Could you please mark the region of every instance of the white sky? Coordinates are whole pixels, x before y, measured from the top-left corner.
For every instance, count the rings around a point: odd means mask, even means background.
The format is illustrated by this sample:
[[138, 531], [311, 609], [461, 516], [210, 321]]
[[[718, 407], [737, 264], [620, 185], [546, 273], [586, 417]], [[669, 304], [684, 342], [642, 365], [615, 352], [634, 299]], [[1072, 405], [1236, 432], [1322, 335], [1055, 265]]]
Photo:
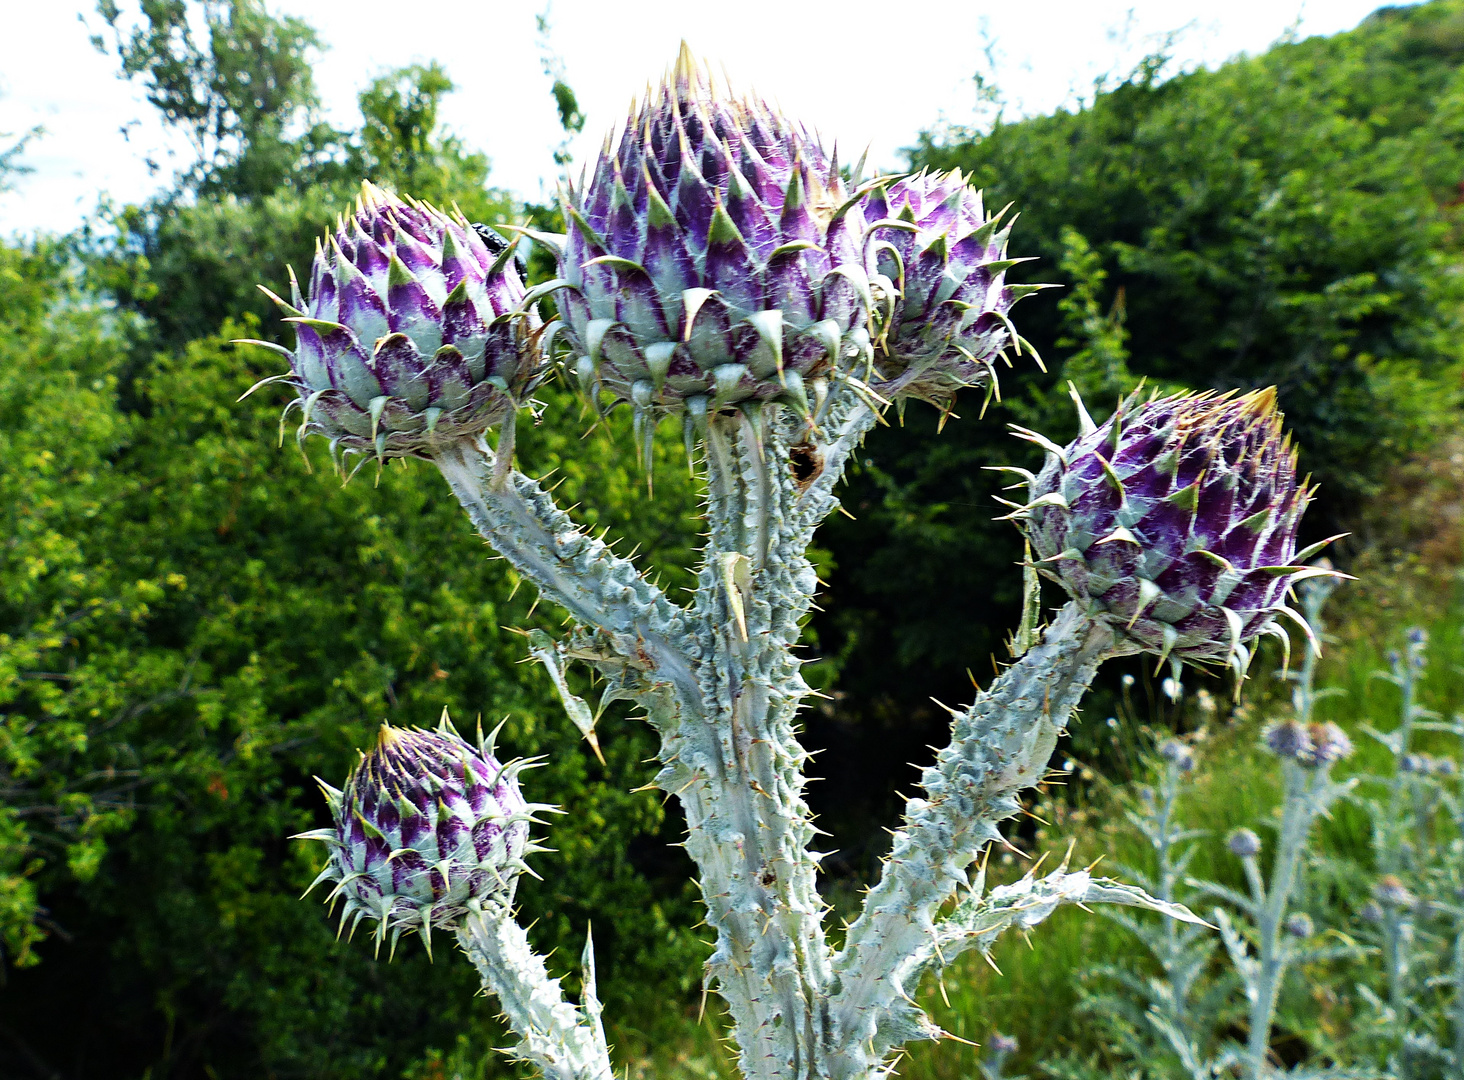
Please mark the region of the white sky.
[[[1046, 112], [1089, 92], [1096, 75], [1125, 72], [1166, 32], [1183, 30], [1173, 52], [1179, 66], [1214, 65], [1240, 52], [1259, 53], [1291, 27], [1302, 37], [1349, 29], [1379, 4], [1371, 0], [935, 0], [832, 4], [803, 0], [553, 0], [553, 41], [589, 121], [575, 149], [577, 163], [593, 152], [607, 129], [621, 124], [628, 101], [664, 70], [682, 40], [731, 76], [735, 89], [753, 88], [854, 156], [868, 144], [872, 165], [895, 167], [918, 131], [944, 120], [959, 124], [975, 117], [974, 73], [987, 67], [985, 43], [994, 42], [995, 75], [1012, 115]], [[536, 198], [556, 180], [552, 153], [561, 136], [541, 63], [534, 22], [544, 0], [271, 0], [269, 8], [306, 17], [329, 47], [315, 69], [329, 119], [343, 127], [358, 123], [354, 97], [372, 76], [389, 67], [438, 59], [460, 88], [443, 104], [446, 125], [492, 159], [491, 183]], [[137, 201], [167, 182], [186, 144], [165, 132], [137, 88], [115, 78], [116, 59], [98, 54], [86, 39], [101, 26], [91, 4], [52, 0], [0, 0], [0, 133], [17, 133], [39, 123], [48, 130], [23, 159], [36, 170], [0, 199], [0, 233], [70, 230], [95, 208], [101, 192], [118, 201]], [[155, 176], [145, 164], [150, 156], [162, 166]]]

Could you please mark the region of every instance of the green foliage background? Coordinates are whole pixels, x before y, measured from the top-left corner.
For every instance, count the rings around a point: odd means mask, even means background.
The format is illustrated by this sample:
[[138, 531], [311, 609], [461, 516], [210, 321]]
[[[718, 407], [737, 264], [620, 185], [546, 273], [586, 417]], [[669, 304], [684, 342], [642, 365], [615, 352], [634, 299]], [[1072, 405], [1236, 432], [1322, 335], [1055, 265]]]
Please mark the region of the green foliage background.
[[[276, 447], [278, 400], [237, 397], [276, 362], [228, 339], [280, 334], [256, 281], [280, 288], [365, 175], [489, 222], [553, 216], [489, 188], [489, 162], [440, 126], [437, 110], [452, 81], [435, 63], [379, 74], [360, 93], [361, 124], [341, 131], [321, 122], [309, 66], [319, 43], [308, 26], [249, 0], [205, 4], [206, 39], [190, 29], [184, 0], [147, 0], [139, 12], [103, 2], [100, 44], [190, 138], [198, 158], [169, 191], [140, 206], [106, 206], [77, 234], [0, 245], [0, 1075], [81, 1077], [436, 1076], [464, 1032], [475, 1049], [500, 1037], [467, 965], [406, 950], [387, 968], [364, 943], [338, 944], [323, 906], [296, 898], [313, 876], [313, 854], [285, 837], [324, 822], [312, 775], [339, 781], [378, 723], [498, 722], [516, 753], [549, 753], [533, 793], [568, 809], [521, 895], [537, 944], [573, 958], [592, 919], [604, 991], [624, 1054], [682, 1037], [696, 1009], [702, 943], [674, 807], [643, 791], [655, 745], [644, 725], [615, 712], [604, 719], [605, 768], [585, 748], [510, 628], [559, 623], [477, 540], [436, 475], [420, 464], [338, 483], [317, 448]], [[832, 696], [807, 721], [824, 779], [811, 794], [842, 855], [829, 861], [831, 894], [843, 905], [868, 877], [910, 772], [944, 736], [928, 695], [960, 701], [1017, 618], [1019, 550], [992, 510], [997, 481], [980, 467], [1025, 457], [1000, 426], [1014, 419], [1061, 438], [1074, 433], [1066, 380], [1104, 403], [1138, 379], [1225, 390], [1277, 382], [1308, 468], [1324, 482], [1316, 531], [1361, 521], [1402, 460], [1427, 451], [1457, 415], [1464, 305], [1457, 212], [1464, 182], [1464, 2], [1382, 10], [1352, 34], [1281, 44], [1262, 56], [1171, 78], [1156, 57], [1076, 110], [983, 128], [930, 130], [911, 151], [914, 165], [969, 170], [994, 205], [1021, 209], [1013, 250], [1043, 256], [1030, 275], [1070, 286], [1025, 302], [1017, 316], [1050, 368], [1018, 367], [983, 421], [973, 400], [938, 440], [928, 411], [875, 434], [854, 468], [841, 517], [820, 537], [826, 611], [810, 626], [814, 677]], [[532, 474], [560, 469], [562, 499], [634, 546], [676, 586], [694, 555], [696, 490], [673, 432], [658, 447], [657, 498], [647, 500], [625, 430], [596, 431], [567, 394], [549, 390], [543, 425], [520, 435], [519, 457]], [[560, 68], [553, 87], [566, 127], [584, 122]], [[1112, 752], [1080, 734], [1078, 752]], [[2, 152], [0, 179], [22, 159]]]

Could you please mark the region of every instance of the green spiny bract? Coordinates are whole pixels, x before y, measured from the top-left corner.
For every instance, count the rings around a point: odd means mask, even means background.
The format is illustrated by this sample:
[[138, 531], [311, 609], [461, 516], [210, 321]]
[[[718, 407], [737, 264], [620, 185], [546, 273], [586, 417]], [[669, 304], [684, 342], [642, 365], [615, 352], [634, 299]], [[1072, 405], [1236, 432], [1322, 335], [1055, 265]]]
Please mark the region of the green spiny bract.
[[272, 296], [295, 326], [297, 342], [293, 352], [267, 342], [253, 342], [286, 354], [292, 371], [274, 379], [293, 385], [300, 395], [285, 409], [303, 412], [298, 438], [317, 432], [331, 440], [332, 449], [388, 457], [428, 452], [435, 441], [479, 434], [511, 414], [531, 386], [536, 367], [536, 320], [524, 304], [525, 290], [506, 242], [495, 252], [460, 214], [449, 216], [428, 204], [401, 200], [365, 182], [354, 215], [342, 219], [316, 252], [307, 296], [302, 297], [291, 273], [292, 302]]
[[684, 47], [675, 68], [629, 120], [616, 145], [607, 143], [587, 184], [570, 189], [564, 204], [568, 235], [558, 244], [559, 274], [556, 293], [572, 368], [597, 406], [602, 391], [644, 412], [685, 412], [694, 417], [740, 403], [780, 400], [807, 414], [830, 373], [870, 359], [871, 286], [860, 255], [864, 220], [833, 159], [808, 134], [756, 99], [736, 101], [718, 95]]
[[1304, 620], [1284, 603], [1285, 592], [1295, 581], [1332, 571], [1298, 565], [1323, 545], [1296, 552], [1296, 528], [1312, 493], [1295, 476], [1295, 455], [1284, 435], [1272, 388], [1243, 395], [1181, 395], [1144, 402], [1132, 394], [1100, 429], [1079, 408], [1084, 432], [1064, 449], [1022, 428], [1017, 434], [1043, 445], [1049, 456], [1039, 475], [1029, 477], [1029, 502], [1012, 514], [1030, 542], [1038, 569], [1099, 618], [1150, 653], [1192, 663], [1227, 663], [1243, 674], [1251, 659], [1246, 644], [1264, 632], [1286, 640], [1274, 617], [1287, 614], [1309, 634]]
[[868, 228], [865, 249], [875, 281], [896, 283], [876, 356], [882, 378], [874, 386], [886, 399], [918, 398], [947, 409], [960, 389], [994, 382], [994, 359], [1010, 346], [1020, 350], [1026, 343], [1018, 337], [1006, 313], [1020, 299], [1045, 286], [1005, 284], [1005, 270], [1024, 260], [1007, 258], [1006, 249], [1012, 222], [1000, 227], [1001, 214], [987, 217], [980, 193], [968, 185], [958, 169], [948, 173], [925, 172], [895, 179], [868, 192], [862, 205]]
[[516, 775], [526, 762], [498, 763], [490, 743], [469, 744], [455, 733], [445, 717], [436, 731], [396, 728], [383, 724], [376, 745], [361, 758], [340, 791], [320, 781], [336, 825], [301, 836], [326, 842], [330, 848], [329, 860], [314, 883], [335, 882], [330, 901], [343, 897], [342, 926], [353, 930], [363, 918], [377, 920], [376, 946], [390, 933], [393, 945], [402, 932], [420, 931], [429, 950], [431, 928], [453, 926], [465, 913], [489, 899], [507, 900], [531, 846], [527, 833], [534, 805], [524, 802]]

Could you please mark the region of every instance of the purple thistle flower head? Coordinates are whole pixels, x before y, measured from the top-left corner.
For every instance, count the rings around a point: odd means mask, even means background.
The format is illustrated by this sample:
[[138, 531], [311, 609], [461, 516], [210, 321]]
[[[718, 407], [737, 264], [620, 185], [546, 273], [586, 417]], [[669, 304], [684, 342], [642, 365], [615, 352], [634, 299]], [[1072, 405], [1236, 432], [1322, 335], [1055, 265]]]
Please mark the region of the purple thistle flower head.
[[879, 337], [877, 392], [888, 399], [919, 398], [946, 409], [958, 390], [995, 381], [995, 359], [1011, 347], [1019, 354], [1026, 343], [1018, 337], [1007, 314], [1018, 300], [1047, 286], [1006, 284], [1005, 272], [1026, 259], [1008, 259], [1007, 242], [1014, 218], [1002, 225], [1003, 214], [987, 215], [980, 192], [971, 187], [958, 169], [947, 173], [919, 172], [876, 187], [864, 198], [863, 209], [869, 224], [865, 242], [868, 264], [883, 292], [893, 299]]
[[1411, 908], [1415, 902], [1415, 897], [1405, 886], [1401, 879], [1394, 875], [1386, 875], [1379, 879], [1373, 891], [1374, 899], [1386, 908]]
[[736, 100], [718, 92], [684, 45], [675, 66], [628, 120], [617, 141], [607, 141], [588, 180], [569, 188], [563, 200], [567, 236], [538, 238], [554, 245], [560, 270], [555, 293], [562, 323], [553, 336], [568, 346], [567, 364], [598, 408], [602, 393], [633, 404], [639, 416], [682, 412], [690, 421], [733, 406], [777, 400], [805, 414], [819, 401], [831, 371], [871, 362], [873, 297], [862, 255], [863, 216], [836, 163], [810, 134], [755, 97]]
[[361, 757], [341, 791], [321, 782], [335, 823], [333, 828], [302, 834], [302, 838], [325, 841], [330, 849], [328, 862], [314, 883], [335, 882], [329, 901], [343, 899], [342, 925], [353, 929], [363, 918], [377, 920], [376, 946], [390, 933], [393, 947], [402, 932], [420, 931], [430, 952], [430, 929], [450, 925], [478, 904], [492, 898], [508, 899], [526, 854], [533, 849], [527, 837], [531, 811], [540, 808], [524, 802], [516, 775], [525, 762], [499, 763], [489, 742], [469, 743], [456, 734], [445, 715], [435, 732], [382, 725], [376, 745]]
[[1240, 828], [1233, 831], [1226, 840], [1227, 849], [1238, 858], [1250, 858], [1259, 855], [1262, 848], [1261, 840], [1255, 832], [1247, 828]]
[[1263, 633], [1278, 637], [1289, 650], [1289, 639], [1274, 619], [1289, 616], [1316, 643], [1303, 618], [1284, 603], [1291, 584], [1334, 571], [1299, 565], [1322, 545], [1296, 552], [1295, 533], [1311, 494], [1295, 477], [1295, 454], [1283, 433], [1273, 388], [1242, 395], [1188, 394], [1145, 401], [1132, 394], [1100, 428], [1079, 405], [1083, 434], [1064, 448], [1022, 428], [1016, 433], [1048, 450], [1044, 469], [1029, 481], [1029, 501], [1012, 514], [1030, 541], [1038, 569], [1133, 646], [1160, 656], [1200, 664], [1227, 663], [1243, 676], [1252, 655], [1247, 644]]
[[1311, 734], [1307, 726], [1293, 719], [1289, 719], [1268, 725], [1263, 732], [1263, 741], [1266, 748], [1279, 758], [1304, 763], [1311, 763], [1315, 750]]
[[1195, 766], [1195, 756], [1193, 750], [1185, 743], [1177, 739], [1166, 739], [1159, 748], [1159, 754], [1162, 759], [1169, 763], [1174, 765], [1179, 772], [1186, 773], [1193, 770]]
[[386, 457], [428, 454], [435, 443], [480, 434], [509, 415], [531, 388], [537, 368], [537, 322], [524, 305], [525, 289], [508, 244], [486, 229], [481, 232], [458, 214], [448, 215], [425, 203], [401, 199], [365, 181], [353, 215], [339, 219], [336, 228], [317, 249], [307, 290], [303, 297], [291, 271], [291, 302], [266, 291], [294, 325], [297, 343], [293, 352], [268, 342], [249, 341], [285, 354], [292, 370], [269, 381], [285, 381], [299, 393], [284, 412], [299, 408], [303, 418], [296, 435], [323, 434], [335, 450]]

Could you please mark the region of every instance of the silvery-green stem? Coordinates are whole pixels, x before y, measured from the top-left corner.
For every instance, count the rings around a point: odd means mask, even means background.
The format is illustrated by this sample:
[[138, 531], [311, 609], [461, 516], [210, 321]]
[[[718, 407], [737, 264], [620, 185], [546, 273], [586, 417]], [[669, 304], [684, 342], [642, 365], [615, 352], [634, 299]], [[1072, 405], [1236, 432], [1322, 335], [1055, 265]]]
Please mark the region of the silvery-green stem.
[[495, 478], [496, 458], [482, 438], [442, 446], [433, 459], [480, 535], [550, 599], [568, 610], [579, 623], [599, 631], [617, 653], [689, 692], [696, 686], [691, 661], [681, 646], [688, 634], [684, 611], [671, 602], [628, 561], [579, 528], [539, 484], [513, 469]]
[[1455, 934], [1452, 959], [1452, 982], [1454, 994], [1451, 1010], [1452, 1014], [1453, 1034], [1454, 1069], [1455, 1076], [1464, 1076], [1464, 912], [1454, 914]]
[[[809, 848], [816, 831], [802, 794], [807, 755], [796, 738], [796, 712], [808, 690], [794, 652], [818, 582], [805, 553], [819, 522], [838, 505], [833, 488], [876, 414], [853, 394], [838, 388], [812, 424], [778, 405], [709, 416], [705, 429], [708, 538], [690, 607], [674, 606], [629, 563], [581, 531], [534, 481], [500, 464], [483, 439], [438, 449], [434, 459], [480, 534], [580, 624], [563, 643], [539, 641], [535, 651], [562, 681], [564, 660], [588, 662], [607, 678], [608, 694], [640, 703], [662, 738], [657, 786], [680, 800], [715, 947], [704, 980], [726, 1000], [742, 1073], [750, 1080], [881, 1077], [898, 1045], [936, 1030], [907, 999], [928, 966], [973, 945], [983, 948], [1007, 925], [1032, 925], [1060, 902], [1154, 904], [1142, 891], [1065, 872], [1016, 893], [974, 891], [948, 920], [935, 924], [936, 912], [966, 879], [965, 869], [1017, 807], [1016, 794], [1040, 780], [1053, 748], [1102, 659], [1117, 653], [1113, 632], [1068, 605], [1043, 639], [955, 721], [952, 743], [924, 775], [926, 799], [912, 801], [880, 885], [872, 891], [835, 970], [821, 921], [826, 908], [815, 889], [819, 854]], [[567, 704], [581, 702], [561, 686]]]
[[1242, 861], [1256, 909], [1257, 964], [1247, 982], [1250, 1027], [1246, 1054], [1248, 1075], [1254, 1080], [1260, 1080], [1266, 1073], [1270, 1033], [1279, 992], [1290, 958], [1290, 950], [1282, 943], [1283, 925], [1295, 886], [1300, 860], [1306, 848], [1311, 826], [1321, 809], [1314, 795], [1315, 786], [1329, 784], [1325, 770], [1309, 770], [1289, 760], [1282, 762], [1284, 790], [1281, 823], [1270, 883], [1263, 879], [1256, 856], [1246, 856]]
[[828, 955], [822, 924], [824, 906], [816, 891], [817, 855], [808, 849], [816, 832], [802, 794], [806, 753], [796, 739], [796, 710], [808, 690], [793, 652], [818, 582], [805, 554], [809, 531], [792, 513], [799, 492], [787, 466], [789, 438], [798, 432], [789, 414], [771, 409], [759, 416], [711, 417], [706, 437], [710, 529], [691, 612], [703, 639], [696, 708], [652, 707], [650, 717], [663, 736], [658, 786], [681, 799], [688, 823], [687, 850], [698, 866], [708, 922], [718, 935], [705, 975], [729, 1003], [743, 1074], [749, 1077], [821, 1076], [829, 1034], [826, 1012]]
[[1395, 767], [1389, 783], [1388, 823], [1395, 833], [1394, 843], [1383, 843], [1379, 852], [1379, 869], [1384, 873], [1396, 873], [1402, 869], [1405, 861], [1402, 839], [1403, 833], [1404, 802], [1409, 778], [1396, 764], [1410, 751], [1415, 713], [1415, 701], [1417, 674], [1411, 656], [1405, 656], [1402, 663], [1395, 666], [1394, 674], [1402, 696], [1399, 725], [1391, 734], [1394, 738]]
[[482, 911], [470, 914], [456, 931], [460, 946], [478, 969], [485, 989], [496, 995], [502, 1012], [521, 1042], [509, 1052], [513, 1057], [533, 1064], [547, 1080], [614, 1080], [595, 993], [592, 966], [586, 972], [584, 1006], [577, 1007], [564, 1000], [558, 980], [550, 977], [543, 961], [529, 945], [525, 931], [514, 920], [505, 906], [486, 905]]
[[1054, 747], [1102, 661], [1117, 652], [1114, 632], [1069, 603], [1045, 632], [1042, 642], [1004, 672], [969, 708], [955, 715], [950, 743], [922, 775], [923, 798], [911, 799], [877, 885], [871, 890], [834, 963], [832, 1010], [837, 1039], [829, 1073], [839, 1080], [877, 1073], [889, 1052], [910, 1039], [935, 1037], [937, 1031], [912, 1000], [923, 972], [935, 958], [938, 910], [966, 880], [966, 869], [987, 843], [1001, 840], [996, 825], [1018, 811], [1017, 794], [1040, 781]]
[[1395, 1071], [1399, 1080], [1407, 1080], [1410, 1073], [1407, 1042], [1409, 1023], [1409, 1009], [1407, 978], [1410, 964], [1409, 951], [1413, 934], [1412, 920], [1409, 913], [1399, 906], [1389, 904], [1383, 906], [1384, 960], [1389, 998], [1395, 1032]]
[[[1174, 903], [1175, 889], [1179, 875], [1173, 856], [1176, 835], [1180, 830], [1174, 828], [1174, 812], [1179, 790], [1181, 771], [1176, 762], [1167, 762], [1159, 786], [1152, 844], [1155, 849], [1157, 862], [1157, 896], [1162, 901]], [[1179, 954], [1178, 939], [1178, 927], [1166, 919], [1163, 924], [1163, 954], [1160, 958], [1162, 968], [1168, 976]], [[1176, 995], [1175, 1022], [1182, 1020], [1183, 1001]]]

